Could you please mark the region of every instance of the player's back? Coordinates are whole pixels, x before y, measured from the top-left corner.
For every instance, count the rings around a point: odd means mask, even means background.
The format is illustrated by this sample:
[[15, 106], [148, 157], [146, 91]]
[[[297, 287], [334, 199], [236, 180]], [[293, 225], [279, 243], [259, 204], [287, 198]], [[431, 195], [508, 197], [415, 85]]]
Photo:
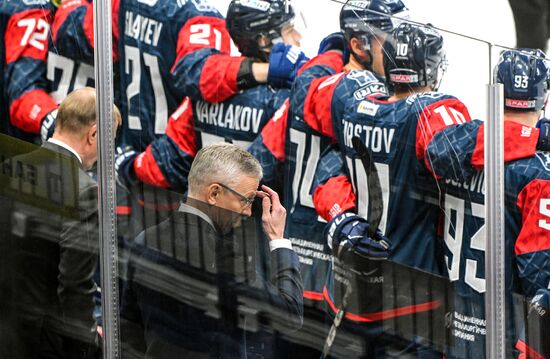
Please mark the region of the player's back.
[[[507, 298], [506, 327], [507, 336], [506, 347], [507, 357], [518, 356], [514, 348], [517, 331], [515, 324], [524, 320], [523, 305], [523, 297], [533, 297], [537, 289], [544, 288], [548, 285], [550, 275], [544, 269], [550, 266], [550, 246], [547, 242], [550, 238], [550, 212], [547, 208], [550, 204], [544, 197], [550, 193], [550, 155], [546, 152], [537, 152], [534, 157], [526, 158], [507, 163], [505, 167], [505, 278]], [[445, 260], [449, 278], [453, 283], [455, 292], [452, 334], [454, 338], [454, 346], [449, 348], [448, 357], [457, 358], [485, 358], [486, 323], [485, 298], [486, 285], [485, 266], [485, 251], [486, 247], [484, 198], [485, 190], [484, 171], [478, 171], [464, 181], [460, 182], [448, 179], [443, 181], [445, 187], [444, 206], [445, 211], [444, 240], [446, 245]]]
[[[87, 0], [76, 0], [68, 2], [64, 2], [57, 11], [52, 26], [52, 35], [49, 41], [49, 45], [46, 74], [50, 95], [58, 104], [70, 93], [75, 90], [86, 86], [95, 87], [94, 74], [93, 24], [91, 24], [92, 18], [89, 13], [93, 12], [92, 2]], [[119, 13], [113, 13], [113, 25], [119, 22], [114, 20], [118, 17]], [[118, 82], [114, 82], [114, 90], [118, 93]], [[117, 43], [113, 39], [114, 49]], [[119, 0], [113, 0], [114, 5]], [[114, 33], [119, 29], [113, 28]]]
[[[41, 74], [34, 71], [41, 71], [41, 65], [35, 65], [34, 62], [42, 62], [42, 52], [50, 32], [50, 22], [55, 9], [49, 0], [38, 0], [32, 1], [12, 0], [0, 2], [0, 35], [2, 39], [0, 43], [0, 132], [31, 142], [36, 141], [36, 136], [15, 127], [10, 120], [10, 108], [11, 102], [21, 96], [21, 91], [27, 89], [29, 79], [33, 79]], [[19, 71], [28, 71], [26, 79], [19, 76], [11, 76], [16, 66]]]
[[417, 145], [423, 138], [423, 130], [419, 123], [420, 116], [431, 116], [435, 114], [450, 116], [447, 105], [457, 101], [454, 97], [432, 92], [416, 94], [395, 102], [389, 102], [385, 99], [370, 97], [364, 100], [351, 99], [348, 103], [345, 114], [338, 126], [337, 135], [344, 159], [357, 199], [356, 208], [359, 215], [368, 218], [368, 196], [367, 173], [362, 161], [353, 145], [352, 138], [358, 137], [371, 154], [379, 177], [383, 198], [383, 213], [379, 228], [391, 241], [391, 251], [390, 260], [406, 265], [436, 273], [441, 272], [436, 260], [438, 247], [436, 236], [437, 225], [440, 212], [438, 204], [440, 193], [433, 176], [428, 170], [422, 160], [417, 157]]
[[[324, 284], [330, 257], [322, 234], [327, 222], [316, 213], [313, 202], [314, 179], [318, 164], [324, 152], [329, 150], [331, 145], [335, 142], [334, 123], [344, 111], [346, 99], [352, 96], [359, 98], [372, 93], [386, 93], [385, 85], [371, 72], [366, 70], [345, 72], [330, 76], [315, 76], [327, 71], [319, 66], [306, 70], [296, 81], [291, 94], [285, 150], [284, 179], [285, 186], [284, 203], [289, 212], [287, 219], [286, 234], [295, 246], [300, 257], [304, 279], [304, 287], [307, 291], [316, 293], [311, 296], [319, 299]], [[333, 175], [337, 175], [342, 168], [329, 168]]]
[[185, 27], [188, 22], [203, 16], [216, 19], [223, 19], [220, 13], [204, 0], [182, 1], [160, 0], [128, 0], [120, 3], [120, 37], [121, 109], [124, 117], [121, 135], [123, 143], [141, 151], [156, 137], [164, 133], [169, 116], [185, 97], [175, 87], [170, 72], [178, 55], [178, 49], [185, 45], [189, 47], [208, 45], [211, 37], [217, 39], [216, 28], [211, 36], [209, 24], [202, 19], [202, 23]]
[[248, 148], [268, 121], [288, 97], [290, 91], [286, 89], [275, 89], [267, 85], [262, 85], [237, 93], [222, 103], [211, 103], [200, 100], [193, 103], [194, 128], [196, 132], [198, 149], [217, 142], [229, 142], [237, 145], [244, 149]]

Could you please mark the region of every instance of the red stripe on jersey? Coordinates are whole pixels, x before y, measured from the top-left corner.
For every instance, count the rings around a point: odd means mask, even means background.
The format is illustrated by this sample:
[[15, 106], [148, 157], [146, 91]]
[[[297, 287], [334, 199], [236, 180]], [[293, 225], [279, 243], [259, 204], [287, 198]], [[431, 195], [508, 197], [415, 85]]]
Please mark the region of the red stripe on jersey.
[[545, 359], [545, 357], [529, 346], [524, 342], [522, 340], [518, 340], [515, 347], [517, 348], [520, 353], [518, 357], [518, 359]]
[[320, 185], [315, 188], [313, 196], [313, 201], [315, 209], [320, 216], [326, 220], [329, 221], [339, 214], [351, 210], [355, 208], [356, 197], [353, 191], [352, 185], [346, 176], [337, 176], [331, 178], [325, 183]]
[[189, 97], [184, 99], [184, 100], [177, 110], [171, 115], [165, 133], [169, 137], [175, 142], [182, 151], [190, 155], [191, 157], [195, 157], [197, 150], [195, 135], [193, 116], [193, 111]]
[[158, 204], [160, 203], [152, 203], [146, 202], [142, 199], [138, 199], [138, 203], [143, 207], [147, 209], [151, 209], [157, 211], [163, 212], [164, 211], [169, 211], [167, 212], [173, 211], [179, 208], [181, 204], [179, 202]]
[[16, 61], [22, 57], [29, 57], [45, 62], [48, 50], [48, 40], [50, 33], [50, 27], [52, 20], [52, 14], [49, 10], [41, 9], [31, 9], [14, 14], [9, 20], [5, 34], [5, 51], [6, 63], [9, 64]]
[[133, 164], [135, 172], [139, 180], [145, 183], [160, 187], [167, 188], [169, 187], [169, 183], [166, 180], [154, 158], [154, 157], [151, 151], [151, 145], [149, 145], [144, 152], [137, 156]]
[[315, 79], [311, 83], [307, 93], [304, 105], [304, 119], [309, 126], [316, 131], [324, 135], [329, 137], [335, 141], [335, 137], [331, 112], [331, 104], [333, 95], [336, 87], [340, 80], [347, 73], [343, 72], [332, 76], [327, 76]]
[[132, 211], [131, 207], [127, 206], [116, 206], [116, 214], [119, 215], [129, 215], [133, 212]]
[[70, 0], [62, 3], [56, 12], [53, 22], [52, 30], [53, 34], [52, 34], [54, 42], [57, 42], [57, 36], [60, 28], [66, 20], [72, 11], [79, 7], [89, 5], [88, 1], [80, 0]]
[[188, 20], [179, 32], [176, 51], [176, 58], [175, 63], [185, 56], [191, 53], [204, 48], [213, 48], [219, 50], [221, 53], [229, 55], [231, 50], [231, 38], [227, 30], [225, 20], [218, 18], [206, 16], [197, 16]]
[[445, 99], [431, 104], [423, 109], [418, 121], [416, 132], [416, 154], [418, 159], [424, 162], [427, 168], [433, 172], [429, 160], [426, 155], [426, 150], [434, 135], [443, 129], [449, 126], [465, 123], [471, 120], [469, 113], [465, 105], [459, 99]]
[[[539, 133], [539, 129], [523, 125], [513, 121], [504, 121], [504, 160], [507, 162], [523, 158], [531, 157], [535, 154]], [[471, 161], [474, 168], [478, 170], [482, 169], [484, 166], [484, 123], [479, 128], [476, 140], [476, 146], [472, 155]]]
[[[396, 308], [380, 312], [360, 314], [355, 314], [347, 312], [345, 313], [345, 317], [350, 320], [356, 322], [374, 322], [417, 313], [431, 311], [440, 307], [442, 303], [438, 300], [420, 304]], [[329, 295], [326, 287], [325, 286], [323, 292], [325, 300], [326, 300], [333, 312], [337, 313], [338, 309], [332, 301]]]
[[303, 293], [303, 297], [310, 300], [317, 301], [323, 301], [323, 294], [318, 292], [308, 291], [304, 290]]
[[325, 65], [331, 67], [334, 71], [338, 73], [343, 71], [344, 63], [343, 64], [342, 54], [332, 51], [326, 52], [328, 53], [321, 54], [313, 58], [308, 61], [301, 67], [297, 73], [299, 75], [305, 70], [314, 66], [319, 65]]
[[520, 232], [516, 240], [515, 247], [515, 253], [517, 255], [550, 249], [550, 180], [535, 179], [527, 184], [518, 195], [516, 204], [522, 215], [522, 224]]
[[199, 84], [202, 98], [208, 102], [221, 102], [225, 100], [238, 92], [237, 81], [237, 77], [242, 61], [246, 58], [242, 57], [232, 57], [228, 55], [211, 55], [206, 61], [201, 71]]
[[120, 0], [111, 0], [112, 4], [112, 21], [113, 43], [113, 57], [114, 61], [118, 61], [119, 57], [118, 49], [118, 45], [120, 37], [119, 28], [119, 21], [120, 13], [119, 15], [120, 7]]
[[289, 101], [287, 98], [282, 105], [264, 127], [261, 132], [263, 143], [265, 146], [279, 162], [285, 162], [285, 151], [286, 131], [289, 105]]
[[36, 134], [40, 134], [41, 123], [44, 117], [50, 112], [57, 108], [58, 106], [54, 100], [44, 91], [40, 89], [36, 89], [27, 92], [17, 99], [12, 102], [10, 106], [10, 122], [16, 127], [24, 131]]

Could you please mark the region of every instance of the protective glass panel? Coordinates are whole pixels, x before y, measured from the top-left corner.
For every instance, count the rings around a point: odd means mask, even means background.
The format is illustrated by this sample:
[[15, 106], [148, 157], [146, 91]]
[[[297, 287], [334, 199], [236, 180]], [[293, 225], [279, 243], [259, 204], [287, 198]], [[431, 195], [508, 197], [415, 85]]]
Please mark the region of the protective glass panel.
[[100, 355], [101, 331], [100, 281], [98, 259], [98, 191], [95, 169], [96, 154], [95, 93], [92, 88], [81, 89], [94, 86], [93, 35], [91, 2], [72, 2], [61, 5], [59, 1], [39, 0], [35, 1], [15, 0], [0, 3], [0, 185], [0, 206], [1, 210], [0, 241], [0, 357], [12, 358], [63, 357], [79, 358]]

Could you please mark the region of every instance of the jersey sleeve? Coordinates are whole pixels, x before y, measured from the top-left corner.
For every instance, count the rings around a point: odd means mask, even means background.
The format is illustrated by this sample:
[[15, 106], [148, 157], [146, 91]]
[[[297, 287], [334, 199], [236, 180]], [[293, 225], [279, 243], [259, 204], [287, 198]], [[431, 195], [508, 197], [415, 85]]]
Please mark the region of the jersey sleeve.
[[187, 179], [191, 166], [193, 160], [197, 152], [192, 108], [189, 98], [186, 98], [174, 114], [170, 117], [165, 134], [158, 138], [147, 146], [146, 150], [138, 155], [134, 161], [133, 166], [137, 179], [142, 182], [155, 186], [174, 189], [184, 192], [187, 188]]
[[[460, 181], [464, 181], [471, 177], [475, 171], [482, 169], [484, 165], [484, 123], [479, 120], [468, 121], [469, 117], [463, 113], [462, 118], [457, 109], [438, 102], [432, 107], [430, 112], [423, 112], [417, 128], [417, 156], [435, 176]], [[506, 162], [534, 155], [538, 138], [538, 130], [510, 121], [504, 121], [504, 156]]]
[[42, 121], [48, 113], [57, 108], [57, 103], [47, 94], [46, 67], [46, 60], [48, 48], [48, 41], [53, 14], [49, 8], [32, 8], [13, 14], [8, 21], [6, 31], [4, 36], [6, 69], [3, 75], [6, 88], [7, 99], [9, 104], [10, 120], [13, 126], [30, 133], [39, 134]]
[[313, 201], [315, 209], [320, 216], [328, 222], [338, 214], [355, 209], [356, 198], [350, 181], [345, 172], [341, 153], [337, 150], [330, 148], [321, 158], [317, 166], [313, 186], [315, 188], [313, 196]]
[[332, 139], [335, 138], [332, 120], [331, 105], [334, 92], [340, 80], [344, 75], [341, 55], [334, 52], [329, 52], [318, 56], [308, 61], [295, 81], [292, 92], [290, 105], [296, 115], [300, 117], [314, 130]]
[[187, 21], [178, 33], [177, 54], [172, 70], [176, 88], [194, 101], [201, 100], [208, 102], [222, 102], [239, 91], [237, 84], [237, 76], [241, 65], [245, 57], [236, 57], [230, 56], [231, 48], [231, 39], [226, 27], [224, 19], [211, 16], [195, 16]]
[[261, 164], [263, 172], [263, 182], [270, 186], [276, 185], [278, 175], [280, 176], [285, 159], [285, 150], [286, 132], [289, 103], [288, 98], [280, 108], [276, 111], [274, 115], [266, 124], [258, 136], [250, 146], [248, 150]]
[[[53, 23], [52, 30], [53, 49], [57, 54], [76, 60], [92, 64], [94, 59], [94, 39], [93, 16], [93, 2], [86, 0], [72, 0], [63, 2], [56, 12]], [[119, 0], [111, 0], [112, 14], [113, 48], [113, 55], [115, 62], [118, 58], [119, 22]]]
[[522, 217], [522, 222], [520, 231], [515, 243], [514, 249], [517, 259], [517, 267], [523, 291], [526, 296], [530, 297], [534, 296], [537, 290], [541, 288], [548, 288], [550, 283], [550, 179], [537, 179], [528, 183], [519, 194], [516, 203]]

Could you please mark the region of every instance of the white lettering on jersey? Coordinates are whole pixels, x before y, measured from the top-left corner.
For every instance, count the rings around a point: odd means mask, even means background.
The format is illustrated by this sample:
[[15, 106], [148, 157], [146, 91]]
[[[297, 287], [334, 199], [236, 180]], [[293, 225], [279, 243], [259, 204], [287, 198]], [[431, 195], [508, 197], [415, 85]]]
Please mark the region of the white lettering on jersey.
[[550, 171], [550, 152], [538, 152], [537, 151], [536, 156], [539, 160], [543, 166], [547, 171]]
[[157, 46], [163, 26], [163, 23], [147, 17], [137, 14], [137, 15], [130, 11], [126, 11], [126, 16], [125, 35], [131, 37], [148, 45]]
[[395, 128], [382, 128], [368, 125], [356, 124], [343, 120], [344, 132], [345, 137], [344, 142], [346, 147], [353, 148], [352, 141], [352, 137], [359, 137], [371, 151], [375, 153], [384, 152], [389, 154], [391, 150], [391, 146], [395, 132]]
[[252, 130], [253, 133], [258, 133], [263, 113], [263, 109], [238, 105], [219, 103], [210, 103], [202, 101], [198, 101], [195, 106], [195, 113], [197, 121], [208, 124], [224, 128], [246, 132]]
[[475, 173], [469, 181], [463, 182], [458, 182], [450, 179], [446, 179], [445, 182], [446, 184], [457, 188], [461, 188], [467, 190], [471, 192], [478, 193], [484, 195], [485, 193], [485, 179], [483, 170]]

